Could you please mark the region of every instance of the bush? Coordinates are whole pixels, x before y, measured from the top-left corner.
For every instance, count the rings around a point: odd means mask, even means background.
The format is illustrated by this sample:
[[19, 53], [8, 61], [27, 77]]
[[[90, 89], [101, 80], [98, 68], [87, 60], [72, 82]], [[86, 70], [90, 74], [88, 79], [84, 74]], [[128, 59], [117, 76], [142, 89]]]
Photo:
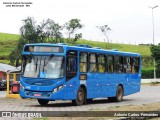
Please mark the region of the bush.
[[0, 60], [7, 60], [8, 59], [8, 55], [0, 55]]
[[[142, 79], [145, 79], [154, 78], [154, 70], [152, 69], [150, 70], [142, 70]], [[160, 71], [158, 69], [156, 72], [156, 78], [160, 78]]]

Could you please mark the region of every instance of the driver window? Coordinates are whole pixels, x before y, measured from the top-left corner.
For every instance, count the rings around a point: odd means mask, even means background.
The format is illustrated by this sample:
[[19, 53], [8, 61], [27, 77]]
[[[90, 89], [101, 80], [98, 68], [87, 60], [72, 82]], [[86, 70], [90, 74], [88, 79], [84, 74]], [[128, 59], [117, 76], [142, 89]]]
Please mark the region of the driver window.
[[[23, 60], [27, 62], [24, 63], [27, 63], [23, 65], [24, 67], [21, 67], [24, 69], [22, 69], [24, 77], [25, 76], [30, 77], [34, 77], [38, 74], [34, 72], [36, 71], [35, 70], [36, 68], [34, 63], [34, 59], [28, 57], [28, 60], [27, 57], [23, 58]], [[24, 68], [25, 67], [25, 70]]]

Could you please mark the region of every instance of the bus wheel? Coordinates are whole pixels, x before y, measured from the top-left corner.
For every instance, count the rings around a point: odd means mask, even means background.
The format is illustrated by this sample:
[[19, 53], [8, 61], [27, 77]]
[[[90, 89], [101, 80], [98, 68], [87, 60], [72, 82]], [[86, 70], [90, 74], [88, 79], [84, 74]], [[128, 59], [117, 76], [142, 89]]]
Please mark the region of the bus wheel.
[[49, 100], [38, 99], [38, 102], [39, 104], [44, 106], [48, 104]]
[[108, 97], [108, 100], [111, 102], [119, 102], [123, 100], [123, 94], [124, 94], [122, 86], [118, 86], [118, 87], [116, 91], [116, 97]]
[[78, 90], [77, 94], [77, 98], [74, 100], [72, 100], [72, 103], [75, 105], [80, 106], [84, 103], [85, 95], [83, 88], [80, 87]]
[[123, 99], [123, 90], [122, 86], [118, 86], [116, 93], [115, 101], [118, 102], [122, 101]]

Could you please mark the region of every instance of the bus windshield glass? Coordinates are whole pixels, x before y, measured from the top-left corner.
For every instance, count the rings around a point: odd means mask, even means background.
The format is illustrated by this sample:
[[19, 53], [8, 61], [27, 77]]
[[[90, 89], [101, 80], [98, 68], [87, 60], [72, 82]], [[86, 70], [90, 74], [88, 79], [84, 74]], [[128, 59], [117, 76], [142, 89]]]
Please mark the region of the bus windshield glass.
[[65, 77], [64, 76], [64, 57], [60, 56], [53, 56], [55, 55], [47, 56], [37, 56], [29, 55], [25, 55], [23, 56], [22, 65], [22, 75], [23, 77], [36, 78], [48, 78], [52, 79]]

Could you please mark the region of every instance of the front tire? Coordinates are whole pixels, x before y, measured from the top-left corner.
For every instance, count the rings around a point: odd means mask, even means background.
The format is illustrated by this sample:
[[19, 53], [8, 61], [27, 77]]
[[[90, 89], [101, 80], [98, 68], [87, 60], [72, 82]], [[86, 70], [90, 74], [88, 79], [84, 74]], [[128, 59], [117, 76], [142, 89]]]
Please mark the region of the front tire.
[[37, 100], [40, 105], [44, 106], [48, 104], [49, 100], [37, 99], [39, 100]]
[[71, 101], [73, 102], [72, 103], [77, 106], [79, 106], [83, 105], [83, 104], [85, 100], [85, 93], [83, 89], [83, 88], [80, 87], [78, 90], [76, 99]]

